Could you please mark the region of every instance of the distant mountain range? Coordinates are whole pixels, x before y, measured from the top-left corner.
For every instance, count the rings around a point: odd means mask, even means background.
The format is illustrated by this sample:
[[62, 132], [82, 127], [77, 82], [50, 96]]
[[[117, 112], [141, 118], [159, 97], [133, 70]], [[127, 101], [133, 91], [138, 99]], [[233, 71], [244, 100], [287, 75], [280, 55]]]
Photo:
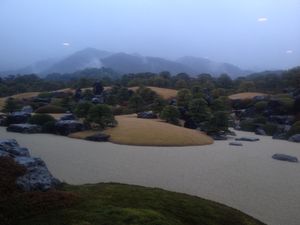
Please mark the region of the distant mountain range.
[[232, 64], [215, 62], [208, 59], [190, 56], [183, 57], [174, 61], [156, 57], [147, 57], [136, 54], [118, 53], [113, 53], [92, 48], [88, 48], [77, 52], [61, 60], [56, 60], [54, 59], [41, 61], [21, 69], [13, 71], [8, 71], [0, 73], [1, 75], [35, 73], [41, 75], [45, 75], [53, 73], [62, 73], [60, 74], [71, 73], [88, 68], [103, 68], [101, 67], [109, 68], [121, 74], [132, 73], [147, 72], [158, 73], [164, 71], [168, 71], [173, 74], [184, 73], [191, 75], [197, 75], [203, 73], [208, 73], [214, 75], [218, 75], [225, 73], [233, 77], [242, 76], [252, 73], [242, 69]]

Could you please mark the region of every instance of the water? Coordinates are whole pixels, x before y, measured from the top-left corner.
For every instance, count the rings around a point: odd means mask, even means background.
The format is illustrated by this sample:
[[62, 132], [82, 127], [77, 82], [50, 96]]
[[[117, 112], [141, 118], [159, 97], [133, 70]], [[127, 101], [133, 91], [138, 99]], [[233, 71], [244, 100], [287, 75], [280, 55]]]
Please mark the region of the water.
[[[43, 158], [54, 176], [71, 184], [77, 184], [107, 182], [116, 182], [163, 188], [168, 190], [187, 193], [216, 201], [236, 208], [268, 224], [283, 225], [300, 225], [300, 163], [291, 163], [274, 160], [270, 157], [276, 153], [283, 153], [293, 155], [300, 159], [300, 144], [277, 140], [273, 140], [269, 137], [258, 136], [262, 141], [251, 143], [245, 141], [243, 147], [228, 146], [228, 141], [216, 141], [213, 145], [194, 147], [143, 147], [118, 145], [110, 143], [98, 143], [45, 134], [26, 135], [14, 133], [7, 133], [4, 128], [0, 128], [0, 138], [15, 138], [21, 145], [30, 149], [32, 155]], [[256, 135], [244, 132], [238, 132], [238, 136], [246, 136], [255, 137]]]

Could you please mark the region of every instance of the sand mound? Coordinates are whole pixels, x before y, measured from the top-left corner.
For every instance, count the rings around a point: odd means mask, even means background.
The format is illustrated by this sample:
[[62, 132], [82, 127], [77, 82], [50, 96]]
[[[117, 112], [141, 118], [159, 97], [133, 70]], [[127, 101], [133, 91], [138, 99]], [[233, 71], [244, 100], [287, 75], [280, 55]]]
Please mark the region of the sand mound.
[[205, 145], [212, 144], [213, 140], [205, 134], [198, 131], [185, 128], [166, 123], [162, 121], [158, 120], [146, 119], [142, 119], [136, 118], [136, 115], [123, 115], [121, 116], [117, 116], [118, 126], [114, 128], [110, 128], [104, 132], [111, 135], [111, 142], [121, 144], [131, 145], [150, 146], [184, 146]]

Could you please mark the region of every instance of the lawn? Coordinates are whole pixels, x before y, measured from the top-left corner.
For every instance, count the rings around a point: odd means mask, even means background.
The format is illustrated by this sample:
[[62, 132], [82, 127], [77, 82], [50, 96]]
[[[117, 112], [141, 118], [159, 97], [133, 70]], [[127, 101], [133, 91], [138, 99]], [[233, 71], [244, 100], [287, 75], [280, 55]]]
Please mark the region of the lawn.
[[238, 99], [242, 100], [249, 99], [253, 99], [254, 97], [261, 96], [266, 96], [267, 94], [255, 92], [242, 92], [244, 93], [239, 93], [228, 96], [230, 98], [228, 99], [234, 100], [238, 100]]
[[121, 144], [131, 145], [148, 146], [188, 146], [203, 145], [212, 144], [213, 142], [212, 138], [201, 132], [170, 124], [157, 119], [140, 119], [135, 116], [137, 115], [124, 115], [120, 116], [116, 116], [116, 120], [118, 121], [118, 125], [114, 128], [109, 128], [104, 132], [111, 135], [110, 141], [114, 143]]

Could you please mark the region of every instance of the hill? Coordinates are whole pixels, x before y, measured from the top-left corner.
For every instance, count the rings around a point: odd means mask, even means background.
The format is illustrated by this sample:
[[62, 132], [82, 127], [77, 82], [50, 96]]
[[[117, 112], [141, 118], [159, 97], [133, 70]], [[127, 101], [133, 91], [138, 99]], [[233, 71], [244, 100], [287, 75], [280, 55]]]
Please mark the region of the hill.
[[45, 75], [53, 73], [59, 73], [63, 74], [68, 73], [73, 73], [79, 70], [83, 70], [89, 68], [103, 68], [101, 67], [109, 68], [121, 74], [132, 73], [140, 73], [145, 72], [158, 73], [164, 71], [168, 71], [173, 74], [184, 73], [192, 75], [197, 75], [203, 73], [209, 73], [213, 75], [218, 75], [225, 73], [235, 77], [244, 75], [250, 72], [241, 69], [234, 65], [226, 63], [219, 63], [207, 59], [194, 57], [183, 57], [177, 60], [170, 60], [158, 57], [154, 57], [142, 56], [138, 54], [130, 54], [121, 52], [115, 53], [105, 51], [92, 48], [87, 48], [76, 52], [63, 59], [54, 59], [41, 61], [15, 71], [2, 72], [1, 75], [32, 73], [36, 73], [40, 75]]

